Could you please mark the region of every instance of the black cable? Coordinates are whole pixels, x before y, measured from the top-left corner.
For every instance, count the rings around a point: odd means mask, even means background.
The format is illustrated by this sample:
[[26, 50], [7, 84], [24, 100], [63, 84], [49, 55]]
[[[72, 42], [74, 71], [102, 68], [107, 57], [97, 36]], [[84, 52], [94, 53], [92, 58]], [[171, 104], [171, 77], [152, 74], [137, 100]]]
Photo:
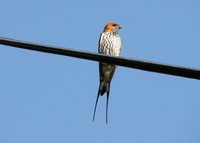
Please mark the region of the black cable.
[[163, 64], [146, 61], [137, 60], [135, 59], [131, 59], [120, 57], [116, 57], [99, 54], [89, 52], [79, 51], [80, 50], [65, 49], [61, 47], [50, 46], [48, 45], [44, 45], [28, 42], [16, 40], [8, 38], [0, 37], [0, 44], [14, 47], [19, 48], [37, 51], [61, 55], [74, 57], [84, 59], [96, 61], [104, 62], [113, 64], [126, 67], [138, 69], [147, 71], [160, 73], [178, 76], [183, 77], [191, 78], [200, 80], [200, 69], [196, 69], [178, 66], [170, 65]]

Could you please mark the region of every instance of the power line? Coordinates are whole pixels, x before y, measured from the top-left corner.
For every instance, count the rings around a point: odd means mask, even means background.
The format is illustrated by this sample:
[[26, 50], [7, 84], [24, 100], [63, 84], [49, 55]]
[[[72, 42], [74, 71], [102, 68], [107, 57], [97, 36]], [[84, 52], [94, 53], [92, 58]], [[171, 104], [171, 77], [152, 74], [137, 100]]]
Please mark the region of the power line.
[[0, 37], [0, 44], [10, 46], [17, 48], [19, 48], [37, 51], [54, 54], [66, 56], [69, 56], [78, 58], [90, 60], [104, 62], [113, 64], [126, 67], [133, 68], [146, 71], [161, 73], [166, 74], [183, 77], [189, 78], [196, 79], [200, 80], [200, 69], [197, 69], [179, 66], [169, 65], [152, 62], [147, 61], [143, 61], [135, 59], [132, 59], [120, 57], [116, 57], [100, 54], [93, 53], [91, 52], [87, 52], [63, 48], [61, 47], [38, 44], [30, 42], [21, 41], [13, 39], [2, 37]]

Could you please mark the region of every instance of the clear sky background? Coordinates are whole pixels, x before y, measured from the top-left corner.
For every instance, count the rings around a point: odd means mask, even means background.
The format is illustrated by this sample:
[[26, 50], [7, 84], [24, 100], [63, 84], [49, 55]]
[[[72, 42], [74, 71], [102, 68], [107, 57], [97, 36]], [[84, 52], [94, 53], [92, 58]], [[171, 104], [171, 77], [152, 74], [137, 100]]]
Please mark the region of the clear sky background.
[[[101, 143], [106, 142], [120, 143], [124, 142], [133, 143], [200, 143], [200, 81], [196, 80], [143, 71], [121, 67], [118, 68], [112, 82], [109, 106], [109, 124], [105, 124], [105, 106], [106, 96], [100, 97], [95, 122], [91, 121], [99, 82], [98, 63], [91, 61], [13, 48], [0, 45], [0, 143], [56, 143]], [[200, 68], [200, 0], [121, 0], [83, 0], [0, 0], [0, 36], [39, 43], [86, 51], [97, 52], [99, 36], [107, 22], [114, 21], [120, 24], [123, 28], [120, 32], [123, 43], [122, 56], [144, 60], [196, 68]]]

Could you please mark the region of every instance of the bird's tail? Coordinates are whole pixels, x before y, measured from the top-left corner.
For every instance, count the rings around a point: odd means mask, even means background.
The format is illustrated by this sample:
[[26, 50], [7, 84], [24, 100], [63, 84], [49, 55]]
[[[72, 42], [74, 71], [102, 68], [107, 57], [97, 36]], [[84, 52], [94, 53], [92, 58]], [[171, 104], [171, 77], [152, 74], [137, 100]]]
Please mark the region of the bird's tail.
[[97, 106], [99, 97], [100, 95], [103, 96], [105, 92], [107, 92], [107, 96], [106, 107], [106, 123], [108, 123], [108, 104], [109, 98], [110, 86], [110, 82], [107, 82], [101, 81], [99, 87], [96, 100], [94, 111], [93, 116], [93, 122], [95, 118], [96, 110]]

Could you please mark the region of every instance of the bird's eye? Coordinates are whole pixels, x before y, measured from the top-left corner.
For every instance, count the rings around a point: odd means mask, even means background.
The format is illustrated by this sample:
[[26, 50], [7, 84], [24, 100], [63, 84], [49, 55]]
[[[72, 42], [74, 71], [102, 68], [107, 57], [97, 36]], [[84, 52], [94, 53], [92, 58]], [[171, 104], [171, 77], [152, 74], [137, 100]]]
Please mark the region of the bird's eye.
[[118, 25], [116, 24], [111, 25], [115, 27]]

